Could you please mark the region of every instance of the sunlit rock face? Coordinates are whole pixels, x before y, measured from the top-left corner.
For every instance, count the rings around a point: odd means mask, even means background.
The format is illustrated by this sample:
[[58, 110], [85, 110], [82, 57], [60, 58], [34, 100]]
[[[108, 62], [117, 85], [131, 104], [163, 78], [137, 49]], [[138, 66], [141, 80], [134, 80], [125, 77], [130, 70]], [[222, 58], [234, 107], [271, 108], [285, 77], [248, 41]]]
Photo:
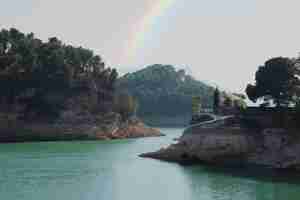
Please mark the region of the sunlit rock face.
[[295, 138], [293, 133], [288, 132], [284, 129], [273, 129], [275, 128], [264, 129], [260, 132], [256, 132], [252, 130], [248, 129], [233, 127], [212, 127], [210, 128], [198, 128], [191, 134], [184, 134], [179, 138], [177, 143], [171, 145], [156, 152], [143, 154], [141, 156], [183, 163], [186, 161], [203, 162], [210, 164], [240, 166], [244, 167], [253, 165], [280, 169], [300, 169], [300, 143], [299, 139]]

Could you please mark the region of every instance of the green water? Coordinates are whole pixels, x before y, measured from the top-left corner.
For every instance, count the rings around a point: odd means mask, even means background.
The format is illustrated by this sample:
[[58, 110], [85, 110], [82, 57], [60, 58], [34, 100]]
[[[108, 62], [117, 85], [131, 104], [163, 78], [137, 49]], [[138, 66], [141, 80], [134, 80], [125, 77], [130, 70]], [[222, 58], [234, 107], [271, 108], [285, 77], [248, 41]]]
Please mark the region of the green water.
[[[182, 129], [161, 129], [168, 136], [164, 137], [113, 141], [89, 142], [62, 142], [40, 143], [10, 144], [0, 144], [0, 199], [7, 200], [161, 200], [251, 200], [256, 199], [260, 200], [287, 199], [296, 200], [300, 199], [300, 184], [296, 181], [289, 178], [279, 179], [269, 174], [265, 177], [250, 173], [246, 170], [228, 169], [224, 170], [201, 166], [182, 166], [150, 159], [144, 159], [136, 156], [141, 153], [156, 150], [174, 141], [172, 139], [181, 135]], [[261, 175], [266, 172], [260, 171]]]

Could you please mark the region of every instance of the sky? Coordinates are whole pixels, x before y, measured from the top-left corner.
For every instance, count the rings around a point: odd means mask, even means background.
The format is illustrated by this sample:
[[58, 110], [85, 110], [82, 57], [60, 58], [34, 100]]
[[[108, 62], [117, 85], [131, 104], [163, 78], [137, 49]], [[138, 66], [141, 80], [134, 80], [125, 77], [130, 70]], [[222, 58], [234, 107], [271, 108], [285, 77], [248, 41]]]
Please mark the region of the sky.
[[102, 56], [107, 65], [118, 69], [122, 74], [135, 71], [152, 64], [170, 64], [175, 66], [179, 69], [185, 69], [197, 79], [215, 84], [222, 88], [237, 92], [243, 92], [247, 84], [254, 81], [254, 75], [258, 66], [263, 64], [267, 59], [278, 56], [297, 57], [300, 51], [300, 28], [299, 24], [300, 15], [299, 8], [300, 2], [296, 0], [179, 0], [85, 0], [0, 0], [0, 28], [9, 28], [14, 27], [24, 32], [33, 32], [36, 36], [45, 40], [50, 37], [56, 36], [64, 42], [91, 49]]

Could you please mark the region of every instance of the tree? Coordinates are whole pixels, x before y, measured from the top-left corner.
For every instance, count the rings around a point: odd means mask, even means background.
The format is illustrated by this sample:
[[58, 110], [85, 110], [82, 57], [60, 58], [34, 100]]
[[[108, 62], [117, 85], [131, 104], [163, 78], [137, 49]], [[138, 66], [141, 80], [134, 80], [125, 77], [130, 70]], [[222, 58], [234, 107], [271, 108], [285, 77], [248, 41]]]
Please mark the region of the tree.
[[247, 107], [247, 105], [244, 100], [240, 98], [241, 99], [234, 99], [233, 102], [234, 108], [235, 108], [241, 111], [245, 110]]
[[300, 123], [299, 125], [300, 117], [300, 101], [297, 101], [295, 107], [295, 113], [293, 114], [294, 122], [293, 126], [297, 128], [300, 128]]
[[232, 98], [228, 95], [225, 95], [224, 100], [224, 106], [227, 107], [232, 107], [233, 106], [233, 102]]
[[218, 113], [220, 104], [220, 92], [218, 88], [216, 88], [214, 94], [214, 101], [213, 108], [215, 113]]
[[126, 93], [122, 93], [117, 95], [116, 95], [114, 99], [114, 108], [115, 112], [120, 113], [122, 117], [123, 120], [125, 120], [129, 118], [131, 116], [135, 114], [136, 114], [136, 110], [138, 105], [137, 106], [137, 102], [133, 97]]
[[109, 87], [110, 89], [114, 89], [114, 85], [115, 87], [114, 83], [116, 82], [118, 75], [117, 71], [115, 70], [117, 69], [112, 69], [112, 70], [109, 77], [109, 84], [110, 82]]
[[192, 115], [192, 103], [191, 99], [195, 96], [201, 96], [201, 103], [202, 107], [212, 109], [213, 107], [213, 96], [215, 88], [207, 85], [195, 79], [188, 74], [184, 74], [183, 70], [176, 71], [175, 67], [167, 65], [151, 65], [139, 71], [125, 75], [118, 79], [116, 89], [121, 92], [126, 91], [133, 96], [138, 99], [139, 104], [138, 115], [150, 119], [164, 117], [170, 118], [175, 116], [183, 118], [182, 123], [188, 123], [188, 121], [184, 121], [188, 116]]
[[75, 96], [82, 92], [90, 91], [92, 95], [89, 95], [87, 104], [92, 104], [93, 99], [102, 100], [102, 106], [106, 102], [112, 103], [113, 99], [114, 84], [116, 81], [118, 74], [115, 69], [106, 68], [100, 56], [94, 54], [91, 50], [80, 47], [75, 47], [70, 45], [66, 45], [56, 37], [51, 38], [46, 42], [36, 38], [33, 33], [25, 34], [13, 28], [9, 30], [4, 29], [0, 30], [0, 101], [5, 103], [5, 107], [9, 107], [13, 108], [17, 105], [30, 111], [47, 115], [52, 111], [59, 112], [62, 106], [67, 105], [63, 101], [71, 96]]
[[245, 100], [246, 98], [246, 96], [244, 94], [236, 93], [231, 94], [241, 99]]
[[280, 107], [281, 106], [288, 106], [292, 101], [293, 103], [293, 98], [295, 94], [295, 88], [299, 80], [296, 75], [295, 65], [290, 58], [277, 57], [266, 61], [264, 65], [259, 67], [256, 73], [255, 78], [256, 81], [254, 85], [248, 84], [246, 90], [247, 95], [251, 101], [255, 102], [259, 99], [263, 99], [266, 102], [272, 99], [276, 105]]

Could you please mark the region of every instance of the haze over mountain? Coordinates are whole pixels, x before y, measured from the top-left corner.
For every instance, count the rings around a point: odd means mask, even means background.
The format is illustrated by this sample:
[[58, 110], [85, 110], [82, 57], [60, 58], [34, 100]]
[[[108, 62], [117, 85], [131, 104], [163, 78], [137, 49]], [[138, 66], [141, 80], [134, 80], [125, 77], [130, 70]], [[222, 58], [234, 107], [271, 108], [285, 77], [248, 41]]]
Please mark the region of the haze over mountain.
[[165, 65], [155, 64], [133, 73], [126, 74], [118, 80], [117, 88], [119, 92], [127, 92], [136, 98], [139, 104], [137, 114], [148, 121], [148, 123], [161, 124], [173, 124], [182, 125], [187, 123], [191, 116], [192, 100], [192, 96], [200, 96], [203, 107], [212, 107], [212, 99], [214, 88], [202, 82], [195, 79], [190, 75], [186, 74], [185, 70], [177, 70], [171, 65]]

